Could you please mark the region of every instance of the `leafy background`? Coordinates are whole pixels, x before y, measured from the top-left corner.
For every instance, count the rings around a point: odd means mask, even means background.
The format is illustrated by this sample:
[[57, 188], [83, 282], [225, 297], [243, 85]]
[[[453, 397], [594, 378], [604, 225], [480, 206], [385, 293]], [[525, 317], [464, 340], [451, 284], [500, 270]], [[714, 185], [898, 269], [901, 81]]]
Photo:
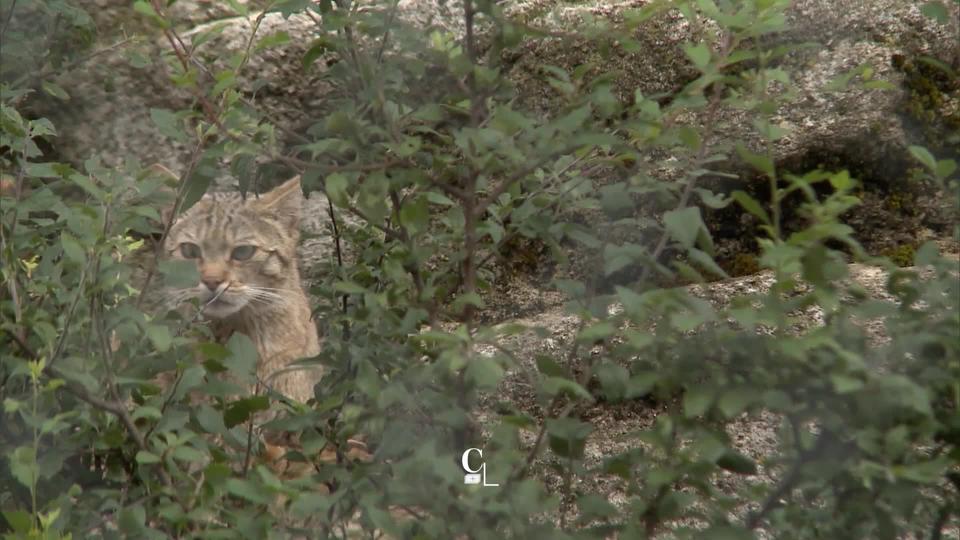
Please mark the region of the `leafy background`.
[[[0, 1], [3, 297], [0, 376], [4, 410], [0, 508], [9, 537], [548, 537], [869, 538], [956, 537], [960, 384], [957, 188], [957, 60], [905, 42], [888, 66], [853, 62], [843, 76], [820, 82], [829, 98], [814, 140], [859, 129], [829, 122], [837, 112], [896, 106], [903, 116], [870, 115], [875, 142], [893, 126], [908, 126], [900, 146], [784, 153], [805, 139], [790, 115], [806, 86], [804, 66], [821, 58], [794, 6], [784, 0], [650, 2], [608, 17], [602, 7], [579, 13], [575, 24], [538, 4], [521, 8], [480, 1], [436, 5], [436, 20], [424, 21], [400, 2], [112, 3]], [[200, 320], [155, 308], [150, 289], [159, 283], [195, 280], [190, 268], [154, 264], [152, 250], [170, 223], [157, 210], [172, 202], [186, 208], [209, 189], [261, 190], [298, 172], [310, 197], [304, 255], [325, 350], [306, 364], [323, 364], [326, 375], [307, 406], [244, 394], [237, 382], [251, 380], [256, 354], [247, 338], [216, 344]], [[655, 45], [681, 84], [650, 89], [623, 76], [623, 50], [640, 58]], [[286, 411], [265, 428], [297, 442], [279, 462], [265, 455], [247, 420], [268, 406]], [[956, 36], [956, 4], [906, 3], [934, 36]], [[134, 88], [154, 104], [98, 124], [74, 112], [118, 102]], [[464, 485], [460, 454], [480, 447], [495, 488]], [[296, 97], [282, 88], [289, 46], [315, 93]], [[202, 12], [240, 16], [240, 41]], [[77, 151], [103, 132], [119, 135], [122, 146]], [[555, 48], [573, 44], [554, 66], [525, 53]], [[156, 160], [178, 173], [175, 183], [149, 166]], [[364, 438], [371, 459], [357, 459], [349, 449]], [[656, 29], [683, 30], [654, 44]], [[133, 135], [160, 133], [153, 145]]]

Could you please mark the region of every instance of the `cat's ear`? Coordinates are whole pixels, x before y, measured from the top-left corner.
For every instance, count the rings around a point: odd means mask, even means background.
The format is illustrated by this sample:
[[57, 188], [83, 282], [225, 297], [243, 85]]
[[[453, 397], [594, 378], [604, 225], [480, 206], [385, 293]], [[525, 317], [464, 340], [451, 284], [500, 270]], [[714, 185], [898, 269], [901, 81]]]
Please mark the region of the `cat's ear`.
[[258, 212], [270, 214], [290, 229], [297, 229], [299, 225], [303, 196], [300, 183], [300, 176], [298, 175], [273, 189], [250, 200]]

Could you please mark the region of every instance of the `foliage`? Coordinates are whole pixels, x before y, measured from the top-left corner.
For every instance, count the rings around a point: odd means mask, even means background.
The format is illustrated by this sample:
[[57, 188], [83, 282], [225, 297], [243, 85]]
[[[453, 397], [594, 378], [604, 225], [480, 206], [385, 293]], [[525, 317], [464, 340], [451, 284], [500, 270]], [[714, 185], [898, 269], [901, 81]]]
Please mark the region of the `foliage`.
[[[326, 117], [308, 129], [294, 149], [279, 148], [272, 121], [250, 106], [238, 83], [251, 56], [288, 38], [255, 35], [208, 88], [161, 2], [137, 1], [133, 7], [168, 38], [172, 81], [192, 94], [196, 107], [152, 114], [164, 134], [196, 149], [177, 186], [176, 202], [187, 206], [208, 188], [210, 164], [227, 163], [244, 190], [252, 188], [257, 160], [274, 159], [303, 172], [305, 188], [327, 193], [335, 216], [359, 218], [362, 225], [337, 228], [345, 257], [323, 269], [313, 289], [326, 336], [319, 362], [327, 371], [309, 407], [269, 401], [286, 412], [268, 426], [301, 442], [288, 461], [311, 461], [329, 443], [341, 463], [314, 461], [311, 473], [288, 479], [264, 461], [247, 421], [266, 404], [236, 384], [251, 377], [252, 345], [240, 337], [218, 345], [200, 323], [146, 307], [149, 282], [195, 280], [188, 268], [150, 264], [151, 247], [166, 225], [158, 210], [172, 201], [163, 181], [133, 159], [118, 169], [102, 167], [95, 155], [80, 165], [51, 161], [39, 148], [56, 141], [52, 123], [20, 114], [36, 80], [3, 74], [0, 157], [8, 184], [2, 200], [2, 395], [0, 507], [10, 538], [93, 536], [245, 538], [373, 534], [418, 538], [667, 537], [751, 538], [759, 529], [776, 538], [897, 538], [918, 530], [935, 537], [950, 519], [960, 491], [960, 294], [955, 265], [928, 243], [917, 248], [912, 269], [864, 254], [840, 216], [857, 205], [856, 181], [844, 171], [781, 172], [770, 150], [718, 139], [719, 108], [750, 110], [757, 132], [771, 143], [785, 135], [770, 115], [791, 96], [792, 76], [777, 63], [789, 48], [764, 49], [764, 37], [784, 29], [786, 0], [652, 2], [618, 22], [586, 21], [576, 36], [602, 49], [639, 46], [633, 35], [650, 21], [677, 12], [703, 31], [703, 41], [682, 46], [698, 76], [665, 101], [637, 92], [629, 105], [611, 93], [611, 75], [544, 65], [543, 76], [563, 102], [548, 115], [520, 107], [501, 54], [525, 40], [558, 39], [555, 32], [509, 18], [498, 3], [465, 0], [464, 37], [407, 25], [394, 3], [356, 10], [347, 3], [280, 1], [267, 9], [288, 18], [309, 12], [318, 24], [304, 67], [330, 51], [340, 59], [320, 75], [339, 87]], [[541, 241], [562, 266], [577, 249], [598, 254], [595, 279], [557, 281], [579, 330], [554, 353], [532, 359], [509, 338], [550, 330], [482, 323], [499, 249], [518, 238]], [[758, 265], [775, 276], [771, 289], [712, 306], [686, 289], [654, 289], [654, 276], [698, 281], [722, 275], [697, 203], [735, 204], [764, 224]], [[652, 399], [661, 410], [652, 426], [625, 435], [621, 448], [597, 461], [586, 448], [605, 445], [582, 413], [588, 405], [642, 403]], [[770, 201], [758, 201], [740, 190], [722, 198], [696, 185], [709, 166], [735, 154], [769, 180]], [[742, 416], [764, 413], [783, 419], [777, 448], [759, 462], [739, 451], [727, 429]], [[653, 227], [654, 245], [618, 243], [568, 219], [572, 209], [601, 212], [628, 226]], [[887, 271], [889, 300], [872, 298], [852, 282], [841, 250]], [[957, 194], [956, 163], [912, 146], [912, 155], [944, 193]], [[459, 457], [467, 448], [481, 448], [493, 487], [465, 485]], [[782, 202], [796, 193], [809, 226], [786, 236], [781, 229]], [[672, 202], [656, 224], [625, 211], [645, 196]], [[635, 285], [603, 292], [597, 282], [629, 266], [643, 268]], [[341, 458], [357, 434], [375, 450], [371, 463], [348, 463]], [[657, 178], [648, 157], [669, 155], [682, 174], [674, 183]], [[802, 312], [822, 312], [823, 326], [797, 331]], [[533, 390], [533, 403], [510, 398], [518, 380]], [[617, 486], [621, 501], [589, 488], [602, 480]], [[883, 320], [884, 340], [869, 336], [863, 321]], [[594, 190], [590, 170], [617, 180]], [[733, 474], [736, 490], [720, 487]]]

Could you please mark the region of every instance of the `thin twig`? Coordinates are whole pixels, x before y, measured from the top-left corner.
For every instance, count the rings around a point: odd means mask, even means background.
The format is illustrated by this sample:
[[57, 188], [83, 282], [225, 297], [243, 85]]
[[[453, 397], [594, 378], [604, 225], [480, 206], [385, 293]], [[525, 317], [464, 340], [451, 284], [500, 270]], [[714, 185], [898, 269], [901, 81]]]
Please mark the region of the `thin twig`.
[[[539, 453], [547, 430], [547, 420], [565, 417], [571, 413], [577, 404], [577, 400], [572, 400], [558, 413], [554, 413], [562, 400], [562, 394], [557, 393], [549, 404], [541, 427], [522, 467], [509, 477], [505, 483], [505, 487], [516, 481], [521, 479], [526, 475]], [[585, 318], [581, 318], [576, 331], [573, 333], [574, 341], [566, 357], [566, 364], [571, 365], [579, 350], [580, 344], [576, 339], [577, 334], [585, 328], [587, 323]], [[587, 366], [578, 378], [577, 383], [584, 386], [592, 375], [592, 366]]]
[[[695, 171], [700, 168], [706, 158], [715, 133], [716, 115], [721, 99], [721, 89], [716, 84], [709, 99], [706, 117], [704, 121], [705, 129], [700, 146], [694, 160], [694, 165], [690, 168]], [[651, 269], [662, 254], [668, 243], [670, 236], [668, 231], [664, 228], [650, 257], [652, 261], [652, 265], [644, 265], [636, 283], [644, 284], [649, 276]], [[680, 198], [674, 210], [682, 210], [688, 205], [699, 176], [691, 174], [687, 181]], [[722, 52], [724, 56], [728, 53], [726, 46]]]
[[479, 202], [474, 210], [478, 217], [482, 215], [487, 209], [491, 205], [516, 182], [522, 179], [544, 165], [548, 162], [560, 156], [576, 150], [577, 146], [567, 147], [559, 151], [549, 153], [531, 164], [516, 172], [503, 181], [496, 187], [483, 199]]
[[56, 73], [62, 74], [68, 72], [92, 59], [96, 57], [120, 48], [129, 43], [137, 40], [137, 37], [129, 37], [121, 40], [103, 48], [99, 49], [56, 68], [50, 67], [44, 69], [37, 72], [26, 73], [10, 84], [11, 88], [19, 88], [25, 86], [31, 86], [38, 81]]
[[205, 139], [200, 139], [194, 149], [189, 163], [187, 169], [183, 172], [178, 180], [177, 192], [173, 206], [165, 221], [161, 237], [157, 243], [155, 249], [156, 259], [149, 269], [136, 304], [136, 308], [140, 309], [158, 267], [158, 261], [161, 256], [164, 244], [172, 228], [186, 192], [186, 181], [193, 173], [205, 146]]
[[5, 35], [11, 21], [17, 4], [17, 0], [12, 0], [11, 5], [6, 18], [3, 25], [2, 29], [0, 29], [0, 43], [2, 40]]

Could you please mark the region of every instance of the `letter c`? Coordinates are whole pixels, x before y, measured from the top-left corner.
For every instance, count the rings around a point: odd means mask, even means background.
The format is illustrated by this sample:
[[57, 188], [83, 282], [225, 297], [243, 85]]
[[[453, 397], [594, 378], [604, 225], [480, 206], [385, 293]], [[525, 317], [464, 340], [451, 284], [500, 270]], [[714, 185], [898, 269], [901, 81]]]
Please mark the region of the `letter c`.
[[469, 473], [478, 473], [482, 470], [482, 466], [476, 470], [469, 469], [469, 456], [471, 451], [476, 451], [480, 458], [482, 458], [482, 450], [475, 448], [468, 448], [462, 455], [461, 462], [463, 469]]

